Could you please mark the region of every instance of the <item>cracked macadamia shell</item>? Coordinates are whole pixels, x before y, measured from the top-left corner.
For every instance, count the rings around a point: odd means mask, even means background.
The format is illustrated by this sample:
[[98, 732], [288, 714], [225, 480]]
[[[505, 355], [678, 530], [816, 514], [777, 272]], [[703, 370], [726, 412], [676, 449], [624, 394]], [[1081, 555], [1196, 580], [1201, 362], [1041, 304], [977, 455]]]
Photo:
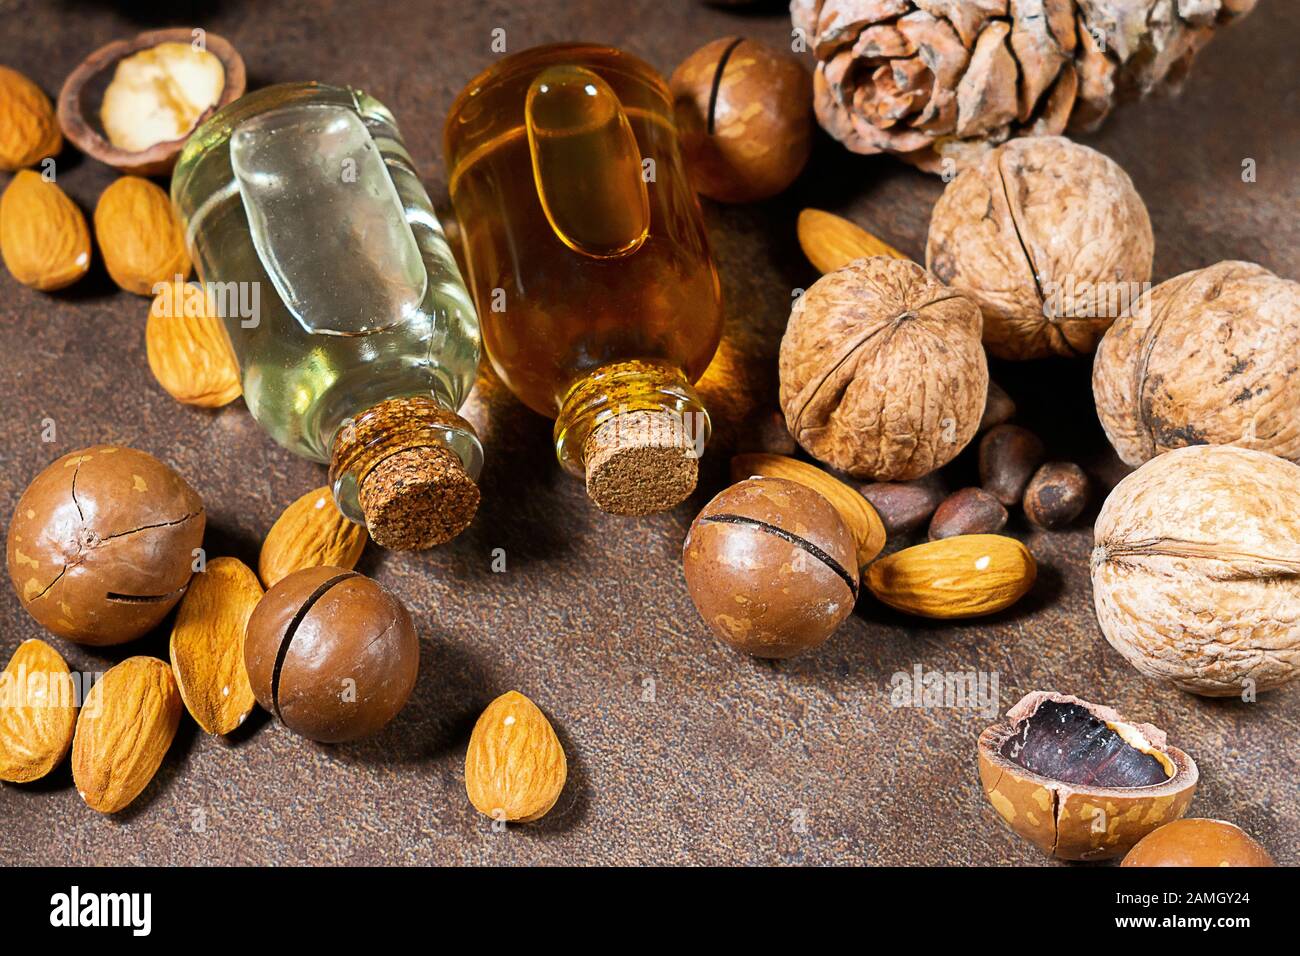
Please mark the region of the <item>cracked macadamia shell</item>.
[[[1150, 724], [1129, 722], [1113, 709], [1054, 692], [1036, 691], [1029, 694], [1007, 712], [1006, 719], [987, 728], [977, 741], [981, 787], [992, 806], [1012, 830], [1056, 859], [1099, 860], [1121, 856], [1155, 828], [1184, 816], [1200, 778], [1195, 762], [1185, 753], [1167, 743], [1166, 733]], [[1106, 772], [1117, 760], [1154, 758], [1162, 769], [1163, 781], [1139, 786], [1103, 785], [1094, 781], [1069, 782], [1025, 766], [1026, 722], [1046, 718], [1063, 722], [1066, 712], [1076, 715], [1081, 724], [1075, 736], [1064, 739], [1056, 749], [1050, 736], [1040, 749], [1074, 764], [1091, 759], [1099, 763], [1087, 769], [1090, 778]], [[1040, 725], [1042, 734], [1049, 735], [1052, 727]]]
[[1060, 137], [1034, 137], [1013, 140], [987, 154], [979, 163], [962, 171], [946, 188], [933, 210], [926, 250], [927, 266], [944, 282], [975, 300], [984, 314], [984, 345], [998, 359], [1023, 359], [1090, 354], [1111, 323], [1137, 300], [1151, 276], [1154, 242], [1147, 210], [1125, 171], [1102, 153]]
[[1093, 388], [1098, 414], [1109, 440], [1123, 461], [1136, 466], [1170, 449], [1197, 444], [1232, 444], [1266, 451], [1295, 462], [1300, 458], [1300, 286], [1250, 262], [1226, 261], [1164, 281], [1142, 297], [1131, 315], [1118, 319], [1100, 342], [1093, 372]]
[[1183, 690], [1208, 696], [1233, 696], [1276, 688], [1296, 678], [1300, 662], [1300, 466], [1264, 452], [1228, 446], [1191, 446], [1159, 455], [1120, 482], [1109, 495], [1096, 521], [1091, 573], [1098, 622], [1108, 642], [1144, 675], [1170, 682]]
[[780, 399], [790, 433], [813, 456], [855, 477], [894, 482], [922, 477], [952, 460], [975, 435], [985, 407], [988, 388], [987, 360], [980, 342], [981, 316], [974, 302], [946, 287], [918, 264], [905, 260], [880, 256], [856, 260], [823, 276], [795, 302], [780, 349]]
[[35, 478], [20, 498], [8, 530], [6, 566], [22, 604], [37, 622], [56, 635], [86, 645], [114, 645], [139, 637], [157, 625], [181, 598], [191, 578], [195, 550], [201, 545], [206, 518], [200, 497], [172, 468], [147, 453], [124, 447], [99, 445], [59, 457]]

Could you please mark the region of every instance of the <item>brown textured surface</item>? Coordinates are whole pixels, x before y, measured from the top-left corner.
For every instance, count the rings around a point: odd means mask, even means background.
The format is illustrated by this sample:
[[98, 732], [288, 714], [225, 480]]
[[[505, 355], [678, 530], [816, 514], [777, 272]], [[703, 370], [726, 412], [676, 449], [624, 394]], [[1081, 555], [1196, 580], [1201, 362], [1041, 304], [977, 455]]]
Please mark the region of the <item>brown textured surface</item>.
[[[1198, 762], [1203, 778], [1189, 813], [1237, 821], [1283, 864], [1300, 864], [1300, 688], [1278, 691], [1253, 704], [1195, 698], [1144, 679], [1102, 640], [1092, 613], [1087, 564], [1092, 532], [1030, 533], [1019, 516], [1010, 525], [1040, 556], [1040, 581], [1023, 603], [993, 620], [954, 624], [906, 620], [863, 597], [853, 618], [817, 652], [789, 662], [754, 662], [718, 644], [697, 618], [681, 582], [680, 545], [695, 512], [722, 487], [742, 420], [760, 403], [775, 405], [777, 349], [792, 293], [816, 279], [796, 245], [795, 215], [806, 204], [848, 215], [916, 258], [940, 183], [888, 158], [857, 158], [819, 135], [811, 166], [790, 193], [757, 207], [705, 207], [728, 310], [723, 346], [700, 390], [717, 428], [695, 495], [674, 511], [636, 520], [603, 515], [552, 458], [549, 423], [526, 410], [485, 373], [469, 412], [487, 450], [479, 517], [454, 543], [429, 553], [396, 555], [369, 548], [357, 568], [391, 588], [409, 607], [421, 636], [421, 674], [407, 709], [375, 740], [338, 747], [314, 746], [257, 713], [228, 744], [202, 735], [187, 717], [155, 781], [131, 810], [109, 820], [81, 805], [65, 765], [42, 784], [0, 788], [0, 858], [8, 863], [689, 862], [944, 864], [1042, 862], [1041, 854], [1005, 828], [980, 792], [974, 743], [991, 718], [973, 710], [891, 708], [890, 675], [912, 669], [998, 672], [1001, 710], [1037, 687], [1078, 694], [1160, 727]], [[90, 277], [58, 296], [39, 296], [0, 273], [0, 463], [0, 520], [6, 521], [25, 483], [58, 454], [101, 441], [125, 442], [162, 456], [190, 478], [209, 508], [208, 552], [255, 560], [260, 539], [287, 503], [324, 480], [320, 467], [294, 459], [261, 434], [239, 401], [216, 413], [179, 406], [151, 381], [144, 352], [145, 301], [114, 291], [97, 256]], [[692, 3], [629, 0], [611, 17], [606, 0], [470, 5], [393, 3], [225, 4], [204, 23], [241, 49], [253, 85], [311, 77], [363, 86], [393, 109], [433, 196], [446, 206], [439, 130], [454, 93], [492, 58], [490, 29], [503, 26], [511, 49], [578, 36], [625, 45], [666, 72], [708, 37], [744, 33], [780, 45], [790, 29], [781, 12], [743, 15]], [[1300, 8], [1272, 2], [1219, 36], [1202, 56], [1182, 99], [1124, 107], [1090, 143], [1124, 164], [1152, 212], [1158, 280], [1226, 258], [1251, 259], [1290, 279], [1300, 275], [1294, 157], [1300, 149], [1288, 70]], [[569, 782], [555, 809], [541, 822], [500, 833], [466, 801], [461, 768], [471, 726], [487, 702], [514, 687], [549, 714], [569, 755]], [[92, 47], [168, 20], [125, 20], [102, 3], [69, 5], [8, 2], [0, 60], [28, 72], [50, 93]], [[1088, 363], [993, 368], [1029, 423], [1048, 431], [1052, 458], [1084, 457], [1097, 480], [1116, 473], [1091, 406]], [[88, 210], [113, 173], [65, 152], [59, 182]], [[166, 630], [104, 656], [58, 641], [73, 668], [100, 669], [128, 654], [166, 654]], [[39, 632], [8, 587], [0, 588], [0, 657]], [[1257, 161], [1258, 182], [1241, 182], [1243, 159]], [[57, 423], [58, 443], [41, 443], [44, 418]]]
[[453, 539], [471, 522], [480, 502], [480, 492], [454, 453], [440, 446], [401, 451], [379, 462], [361, 484], [360, 501], [371, 536], [382, 546], [394, 550], [421, 550]]
[[683, 421], [666, 412], [632, 411], [616, 415], [591, 432], [584, 448], [587, 492], [593, 503], [605, 511], [619, 515], [645, 515], [658, 512], [682, 502], [695, 488], [698, 478], [698, 460], [691, 452], [691, 437]]
[[1244, 685], [1261, 692], [1300, 679], [1300, 466], [1254, 449], [1200, 445], [1176, 449], [1150, 460], [1119, 484], [1097, 517], [1091, 567], [1099, 622], [1110, 643], [1143, 672], [1208, 696], [1240, 696]]
[[1089, 355], [1116, 315], [1125, 309], [1152, 275], [1153, 235], [1148, 212], [1125, 171], [1105, 154], [1059, 137], [1027, 137], [1004, 144], [956, 177], [935, 206], [928, 232], [925, 262], [938, 278], [976, 302], [983, 314], [983, 340], [991, 356], [1006, 359], [1035, 359]]

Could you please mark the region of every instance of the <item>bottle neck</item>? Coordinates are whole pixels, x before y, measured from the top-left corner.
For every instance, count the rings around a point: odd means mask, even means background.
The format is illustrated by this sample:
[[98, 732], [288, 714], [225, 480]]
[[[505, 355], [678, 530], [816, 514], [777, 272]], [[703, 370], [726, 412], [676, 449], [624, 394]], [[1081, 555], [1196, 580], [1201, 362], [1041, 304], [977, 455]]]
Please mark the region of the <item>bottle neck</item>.
[[449, 452], [456, 457], [470, 481], [476, 481], [483, 465], [483, 450], [473, 427], [453, 411], [431, 397], [417, 396], [384, 400], [342, 423], [333, 440], [329, 471], [329, 479], [336, 502], [345, 516], [364, 525], [367, 521], [360, 490], [378, 465], [403, 453], [425, 450], [435, 455]]
[[595, 369], [572, 385], [562, 402], [554, 429], [554, 441], [558, 460], [568, 472], [581, 477], [585, 475], [590, 447], [589, 439], [604, 424], [622, 416], [631, 422], [640, 417], [630, 413], [664, 413], [655, 417], [661, 427], [670, 422], [684, 451], [697, 457], [702, 454], [711, 432], [711, 424], [707, 411], [683, 371], [667, 363], [643, 360], [632, 360], [611, 364]]

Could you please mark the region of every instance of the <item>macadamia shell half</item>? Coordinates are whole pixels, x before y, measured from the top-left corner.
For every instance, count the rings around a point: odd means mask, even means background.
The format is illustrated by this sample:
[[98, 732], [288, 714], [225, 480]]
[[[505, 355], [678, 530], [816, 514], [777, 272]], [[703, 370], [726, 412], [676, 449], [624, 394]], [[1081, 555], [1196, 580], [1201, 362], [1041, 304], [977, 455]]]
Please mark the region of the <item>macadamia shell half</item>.
[[1147, 833], [1185, 814], [1199, 779], [1196, 764], [1187, 754], [1169, 745], [1164, 732], [1148, 724], [1129, 722], [1113, 709], [1055, 692], [1033, 691], [1009, 710], [1005, 720], [986, 729], [977, 742], [981, 785], [990, 803], [1011, 829], [1054, 858], [1069, 860], [1099, 860], [1122, 856]]

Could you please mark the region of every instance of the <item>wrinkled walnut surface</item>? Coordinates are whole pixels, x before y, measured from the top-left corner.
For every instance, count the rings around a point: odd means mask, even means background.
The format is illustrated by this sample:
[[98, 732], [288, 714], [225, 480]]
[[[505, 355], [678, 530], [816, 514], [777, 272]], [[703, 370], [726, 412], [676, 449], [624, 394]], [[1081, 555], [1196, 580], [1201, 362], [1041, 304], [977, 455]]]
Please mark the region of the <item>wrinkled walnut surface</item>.
[[1145, 294], [1132, 315], [1119, 319], [1101, 341], [1093, 371], [1093, 387], [1099, 418], [1114, 448], [1127, 464], [1138, 465], [1169, 449], [1195, 444], [1233, 444], [1257, 449], [1300, 462], [1300, 285], [1249, 262], [1228, 261], [1171, 278]]
[[1300, 674], [1300, 466], [1262, 452], [1228, 446], [1191, 446], [1160, 455], [1117, 484], [1096, 520], [1091, 572], [1097, 617], [1108, 642], [1142, 673], [1206, 696], [1230, 696], [1282, 686]]
[[933, 209], [926, 251], [927, 266], [941, 280], [976, 300], [984, 315], [984, 343], [995, 358], [1020, 359], [1090, 354], [1112, 321], [1138, 298], [1151, 273], [1154, 243], [1148, 212], [1125, 171], [1103, 154], [1061, 137], [1017, 140], [1000, 147], [951, 182]]
[[780, 400], [792, 435], [815, 457], [856, 477], [888, 481], [918, 478], [949, 462], [974, 436], [984, 409], [988, 385], [987, 362], [979, 341], [981, 321], [978, 309], [968, 298], [949, 289], [914, 262], [886, 257], [862, 258], [821, 278], [796, 301], [780, 348]]

